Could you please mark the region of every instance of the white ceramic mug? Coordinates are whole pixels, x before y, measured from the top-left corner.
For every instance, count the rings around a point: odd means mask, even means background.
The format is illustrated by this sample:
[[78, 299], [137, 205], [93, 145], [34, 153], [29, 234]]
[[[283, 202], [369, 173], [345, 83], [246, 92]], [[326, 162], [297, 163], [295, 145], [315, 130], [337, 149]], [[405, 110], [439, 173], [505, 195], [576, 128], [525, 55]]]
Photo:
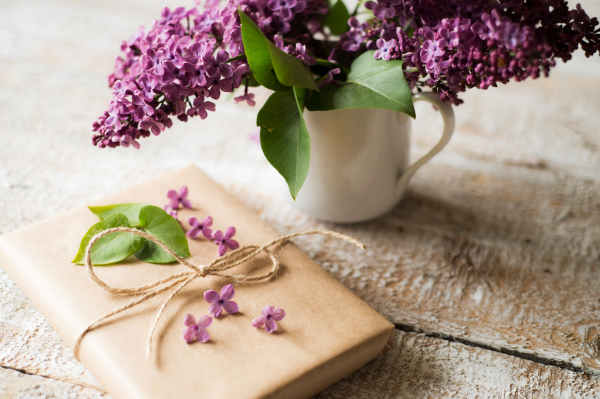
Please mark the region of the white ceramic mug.
[[444, 122], [444, 127], [441, 139], [432, 150], [412, 165], [408, 166], [409, 159], [411, 118], [403, 113], [379, 109], [348, 109], [320, 112], [305, 111], [304, 115], [311, 139], [311, 157], [308, 175], [304, 184], [297, 197], [296, 207], [325, 221], [351, 223], [373, 219], [387, 212], [400, 200], [412, 175], [425, 163], [442, 150], [451, 138], [455, 124], [453, 108], [447, 103], [442, 103], [434, 93], [420, 93], [413, 96], [413, 102], [425, 101], [434, 105], [440, 112]]

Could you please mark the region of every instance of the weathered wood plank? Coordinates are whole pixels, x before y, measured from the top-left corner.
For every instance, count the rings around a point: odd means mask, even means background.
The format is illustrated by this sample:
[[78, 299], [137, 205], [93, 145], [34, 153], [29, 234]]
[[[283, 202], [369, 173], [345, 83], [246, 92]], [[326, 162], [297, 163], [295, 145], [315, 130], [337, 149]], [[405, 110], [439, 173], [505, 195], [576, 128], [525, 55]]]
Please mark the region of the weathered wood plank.
[[396, 347], [392, 352], [371, 362], [350, 376], [316, 396], [315, 399], [338, 399], [351, 397], [364, 399], [373, 398], [383, 399], [444, 398], [592, 398], [600, 396], [599, 380], [566, 370], [543, 365], [501, 354], [425, 336], [420, 334], [399, 332], [396, 337]]
[[80, 387], [76, 385], [65, 382], [23, 373], [13, 370], [0, 367], [0, 397], [8, 399], [17, 398], [66, 398], [73, 399], [78, 398], [97, 399], [101, 398], [110, 399], [110, 395], [104, 395], [93, 389]]
[[[600, 335], [599, 283], [600, 245], [600, 106], [600, 62], [577, 57], [570, 65], [559, 65], [550, 78], [465, 94], [466, 104], [457, 109], [457, 132], [446, 150], [416, 175], [405, 200], [388, 215], [376, 221], [354, 226], [325, 226], [361, 237], [371, 248], [362, 254], [334, 241], [301, 240], [297, 241], [322, 265], [384, 315], [405, 328], [411, 328], [571, 368], [597, 372]], [[264, 159], [259, 147], [248, 140], [257, 111], [219, 101], [217, 113], [204, 121], [192, 121], [142, 143], [142, 150], [98, 150], [89, 144], [91, 121], [105, 109], [110, 95], [105, 82], [120, 41], [157, 15], [164, 2], [74, 2], [54, 0], [35, 4], [3, 1], [0, 19], [0, 168], [0, 234], [144, 180], [165, 170], [193, 162], [231, 190], [278, 229], [298, 231], [318, 224], [277, 197], [281, 180]], [[48, 326], [35, 324], [40, 316], [22, 299], [0, 300], [0, 361], [11, 360], [16, 368], [34, 367], [71, 378], [94, 379], [70, 354]], [[421, 106], [415, 128], [415, 154], [427, 150], [436, 140], [435, 134], [423, 132], [440, 128], [432, 110]], [[581, 4], [594, 15], [600, 15], [600, 4], [589, 0]], [[475, 358], [467, 356], [466, 365]]]
[[[596, 346], [598, 320], [599, 263], [591, 253], [569, 256], [566, 248], [572, 248], [573, 254], [580, 250], [572, 236], [585, 235], [589, 217], [572, 218], [564, 241], [557, 240], [554, 247], [548, 247], [543, 236], [556, 224], [549, 215], [546, 225], [540, 223], [538, 233], [534, 227], [524, 237], [497, 236], [504, 226], [509, 232], [510, 226], [495, 222], [485, 223], [485, 213], [477, 213], [477, 206], [451, 206], [433, 192], [420, 195], [414, 187], [404, 202], [389, 215], [371, 223], [354, 226], [324, 226], [358, 236], [370, 246], [366, 252], [356, 251], [332, 241], [318, 242], [299, 238], [300, 245], [341, 281], [395, 323], [430, 333], [501, 350], [516, 352], [521, 356], [573, 369], [593, 372], [598, 369]], [[314, 227], [314, 221], [289, 208], [268, 206], [268, 201], [262, 200], [248, 204], [261, 212], [266, 219], [277, 228], [299, 230]], [[538, 197], [540, 208], [554, 199], [548, 189]], [[573, 211], [584, 215], [591, 210], [573, 203]], [[432, 174], [448, 172], [450, 168], [442, 166], [433, 169]], [[251, 199], [247, 191], [240, 190], [238, 196]], [[590, 240], [587, 244], [592, 251], [599, 242]], [[600, 184], [594, 183], [589, 186], [600, 194]], [[468, 172], [452, 174], [460, 181]], [[524, 186], [535, 184], [535, 179], [529, 179]], [[439, 181], [436, 187], [448, 187]]]

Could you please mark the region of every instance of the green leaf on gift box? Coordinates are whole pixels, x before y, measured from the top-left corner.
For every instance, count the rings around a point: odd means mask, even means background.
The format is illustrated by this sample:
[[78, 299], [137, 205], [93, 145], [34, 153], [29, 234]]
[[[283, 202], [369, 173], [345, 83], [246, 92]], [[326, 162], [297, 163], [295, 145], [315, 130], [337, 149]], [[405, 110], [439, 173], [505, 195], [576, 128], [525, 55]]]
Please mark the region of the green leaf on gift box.
[[[143, 247], [146, 240], [138, 235], [124, 232], [115, 232], [100, 238], [94, 245], [92, 249], [92, 264], [97, 265], [105, 265], [118, 262], [137, 252]], [[80, 246], [78, 253], [71, 263], [84, 264], [84, 258], [87, 247], [92, 237], [104, 230], [117, 227], [132, 227], [128, 219], [124, 214], [116, 213], [106, 217], [102, 220], [90, 228], [82, 240]]]
[[291, 195], [295, 199], [307, 176], [310, 160], [310, 139], [302, 113], [304, 109], [304, 102], [307, 90], [295, 87], [293, 91], [277, 92], [272, 94], [258, 114], [257, 125], [261, 127], [260, 136], [261, 147], [267, 159], [271, 164], [284, 178], [288, 185]]
[[275, 73], [267, 40], [258, 26], [246, 14], [239, 10], [239, 14], [241, 19], [241, 29], [244, 48], [247, 59], [254, 78], [262, 85], [270, 90], [279, 91], [289, 90], [290, 88], [282, 84], [278, 79]]
[[404, 77], [401, 60], [394, 60], [386, 61], [373, 59], [373, 51], [368, 51], [359, 56], [352, 64], [350, 74], [345, 82], [341, 82], [339, 86], [331, 84], [326, 85], [320, 93], [312, 92], [306, 102], [306, 108], [311, 111], [325, 111], [337, 109], [356, 108], [370, 108], [387, 109], [402, 112], [414, 118], [415, 114], [410, 88]]
[[348, 22], [350, 15], [344, 3], [340, 0], [338, 0], [328, 13], [324, 16], [323, 20], [323, 24], [329, 27], [332, 34], [336, 35], [340, 35], [346, 32], [350, 29]]
[[[162, 209], [155, 206], [149, 205], [142, 208], [139, 213], [139, 219], [141, 227], [146, 231], [156, 237], [170, 248], [176, 253], [183, 258], [190, 257], [189, 249], [187, 239], [179, 223]], [[151, 263], [169, 263], [177, 260], [152, 241], [146, 241], [145, 245], [134, 255], [139, 259]]]
[[292, 86], [308, 88], [318, 90], [317, 84], [312, 77], [309, 67], [304, 64], [300, 59], [290, 56], [281, 50], [272, 42], [265, 37], [259, 27], [244, 13], [240, 11], [242, 37], [246, 56], [250, 67], [254, 77], [259, 83], [268, 88], [275, 91], [282, 91], [289, 90]]
[[120, 213], [126, 216], [128, 220], [131, 227], [136, 227], [140, 225], [139, 220], [139, 213], [142, 208], [149, 204], [143, 203], [124, 203], [122, 204], [118, 204], [103, 206], [87, 206], [94, 214], [98, 215], [101, 220], [113, 214]]

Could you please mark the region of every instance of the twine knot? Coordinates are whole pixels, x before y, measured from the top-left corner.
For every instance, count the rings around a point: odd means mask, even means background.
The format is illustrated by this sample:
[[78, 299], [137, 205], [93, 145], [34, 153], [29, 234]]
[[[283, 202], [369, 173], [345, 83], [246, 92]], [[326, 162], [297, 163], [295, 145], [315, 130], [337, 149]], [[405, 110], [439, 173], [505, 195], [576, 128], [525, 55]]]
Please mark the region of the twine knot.
[[[74, 348], [74, 355], [79, 361], [79, 353], [81, 342], [86, 334], [97, 327], [103, 320], [136, 306], [164, 292], [174, 289], [161, 305], [156, 313], [151, 325], [147, 345], [147, 356], [150, 357], [152, 350], [152, 340], [157, 324], [171, 299], [193, 280], [199, 277], [203, 278], [210, 275], [231, 278], [236, 283], [247, 281], [256, 281], [269, 279], [276, 274], [280, 266], [279, 259], [268, 247], [285, 242], [294, 237], [305, 235], [322, 235], [329, 236], [347, 241], [365, 250], [367, 248], [363, 243], [349, 236], [331, 231], [314, 230], [283, 236], [261, 246], [251, 244], [243, 246], [216, 259], [208, 265], [194, 265], [181, 257], [159, 239], [153, 235], [141, 230], [125, 227], [117, 227], [102, 231], [92, 237], [86, 249], [84, 260], [88, 274], [92, 280], [105, 290], [113, 294], [124, 295], [131, 295], [144, 294], [136, 299], [100, 317], [94, 321], [79, 335]], [[109, 286], [95, 274], [91, 259], [91, 250], [95, 243], [102, 237], [115, 232], [122, 232], [135, 234], [155, 243], [171, 255], [180, 263], [192, 270], [174, 274], [170, 276], [146, 285], [130, 288], [118, 288]], [[241, 264], [263, 252], [268, 255], [272, 263], [272, 267], [267, 273], [257, 276], [248, 276], [244, 274], [224, 274], [223, 272]]]

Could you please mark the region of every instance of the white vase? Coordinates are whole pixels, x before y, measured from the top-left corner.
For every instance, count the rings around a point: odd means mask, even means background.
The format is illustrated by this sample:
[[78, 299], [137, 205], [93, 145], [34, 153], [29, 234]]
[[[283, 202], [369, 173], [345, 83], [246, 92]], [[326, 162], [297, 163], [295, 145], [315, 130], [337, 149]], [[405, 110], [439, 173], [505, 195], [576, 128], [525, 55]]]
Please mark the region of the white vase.
[[413, 96], [413, 102], [426, 101], [434, 105], [440, 112], [444, 122], [444, 127], [441, 139], [432, 150], [412, 165], [408, 165], [409, 159], [411, 118], [403, 113], [379, 109], [348, 109], [320, 112], [305, 111], [304, 115], [311, 139], [311, 155], [309, 171], [305, 182], [297, 197], [296, 206], [303, 211], [325, 221], [351, 223], [363, 221], [378, 217], [394, 207], [401, 198], [412, 175], [425, 163], [442, 150], [451, 138], [455, 126], [453, 109], [449, 104], [441, 102], [434, 93], [420, 93]]

